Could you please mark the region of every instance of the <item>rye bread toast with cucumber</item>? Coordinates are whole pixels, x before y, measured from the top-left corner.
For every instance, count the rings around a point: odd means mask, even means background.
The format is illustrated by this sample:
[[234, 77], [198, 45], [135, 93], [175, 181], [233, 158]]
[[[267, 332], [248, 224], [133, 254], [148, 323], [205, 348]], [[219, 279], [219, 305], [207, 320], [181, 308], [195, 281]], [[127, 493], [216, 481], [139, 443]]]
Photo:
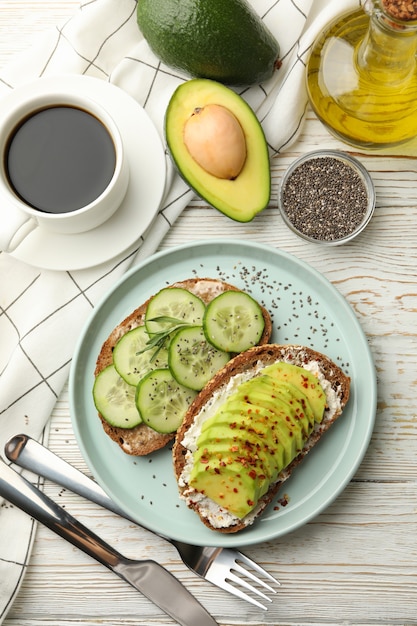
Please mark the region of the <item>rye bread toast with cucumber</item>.
[[[270, 340], [272, 325], [268, 311], [245, 292], [222, 280], [210, 278], [189, 278], [163, 288], [136, 309], [115, 327], [103, 344], [96, 363], [93, 396], [104, 431], [129, 455], [143, 456], [162, 448], [174, 439], [176, 431], [189, 405], [212, 376], [235, 355], [251, 345], [265, 344]], [[235, 310], [248, 314], [236, 319]]]
[[308, 347], [293, 345], [263, 344], [236, 356], [216, 375], [194, 400], [178, 430], [173, 448], [173, 459], [180, 495], [210, 529], [224, 533], [241, 531], [251, 525], [259, 516], [302, 460], [340, 416], [349, 398], [350, 378], [326, 356]]

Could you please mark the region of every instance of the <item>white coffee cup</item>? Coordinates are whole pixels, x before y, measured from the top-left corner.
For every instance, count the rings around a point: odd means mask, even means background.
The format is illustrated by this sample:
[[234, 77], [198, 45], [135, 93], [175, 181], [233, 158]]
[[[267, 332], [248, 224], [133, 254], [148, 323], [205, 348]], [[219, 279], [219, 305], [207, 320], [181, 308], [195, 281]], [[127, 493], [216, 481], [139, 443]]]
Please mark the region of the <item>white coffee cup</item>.
[[[120, 206], [127, 190], [129, 178], [129, 170], [120, 133], [116, 124], [104, 107], [93, 99], [49, 87], [33, 95], [28, 94], [28, 90], [22, 90], [22, 97], [17, 107], [15, 96], [13, 109], [0, 120], [0, 251], [12, 252], [36, 227], [57, 233], [76, 234], [96, 228], [110, 218]], [[59, 151], [63, 144], [58, 133], [50, 133], [50, 123], [53, 115], [56, 126], [64, 114], [71, 118], [76, 132], [68, 131], [68, 138], [72, 148], [63, 148], [58, 157], [72, 162], [77, 173], [68, 183], [68, 187], [60, 183], [60, 176], [65, 177], [65, 168], [58, 168], [59, 158], [55, 159], [53, 150]], [[34, 202], [32, 192], [38, 183], [36, 192], [50, 194], [54, 205], [46, 209]], [[103, 141], [108, 152], [107, 177], [103, 182], [100, 159], [88, 159], [95, 151], [100, 157], [102, 150]], [[27, 150], [25, 142], [30, 142], [33, 135], [38, 140], [33, 142], [35, 155], [25, 157], [32, 152]], [[77, 196], [70, 200], [75, 204], [67, 209], [65, 194]], [[48, 177], [47, 162], [51, 163], [56, 175]], [[78, 146], [76, 137], [83, 137], [85, 150]], [[77, 167], [77, 161], [88, 164], [86, 168]], [[41, 164], [44, 165], [41, 177], [36, 174]], [[47, 148], [49, 139], [58, 146]]]

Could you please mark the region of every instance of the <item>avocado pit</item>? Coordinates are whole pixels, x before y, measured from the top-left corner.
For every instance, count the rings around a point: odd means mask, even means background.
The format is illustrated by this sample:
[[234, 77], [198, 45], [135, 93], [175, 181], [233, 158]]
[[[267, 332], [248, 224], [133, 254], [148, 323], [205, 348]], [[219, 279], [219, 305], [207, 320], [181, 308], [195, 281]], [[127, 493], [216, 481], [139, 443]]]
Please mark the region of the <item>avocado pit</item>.
[[239, 122], [235, 115], [225, 107], [217, 104], [209, 104], [202, 107], [196, 107], [184, 125], [183, 136], [184, 143], [189, 153], [197, 164], [210, 174], [218, 178], [232, 180], [236, 179], [242, 170], [246, 160], [247, 152], [245, 135]]

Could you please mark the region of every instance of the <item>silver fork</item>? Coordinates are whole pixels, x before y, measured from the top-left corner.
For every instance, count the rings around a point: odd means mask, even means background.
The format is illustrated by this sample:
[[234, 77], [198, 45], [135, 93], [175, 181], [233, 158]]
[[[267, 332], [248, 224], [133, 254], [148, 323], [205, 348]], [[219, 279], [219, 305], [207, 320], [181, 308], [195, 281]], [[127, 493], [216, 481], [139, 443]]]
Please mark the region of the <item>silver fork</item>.
[[[177, 541], [165, 536], [160, 536], [175, 546], [184, 563], [194, 573], [236, 596], [266, 611], [266, 606], [244, 590], [269, 602], [273, 600], [257, 587], [274, 594], [277, 590], [253, 573], [254, 571], [279, 587], [280, 583], [255, 562], [237, 550], [225, 548], [197, 546]], [[11, 462], [50, 480], [121, 516], [138, 525], [137, 521], [131, 518], [110, 499], [96, 482], [56, 455], [37, 441], [24, 434], [20, 434], [11, 438], [5, 445], [5, 455]]]

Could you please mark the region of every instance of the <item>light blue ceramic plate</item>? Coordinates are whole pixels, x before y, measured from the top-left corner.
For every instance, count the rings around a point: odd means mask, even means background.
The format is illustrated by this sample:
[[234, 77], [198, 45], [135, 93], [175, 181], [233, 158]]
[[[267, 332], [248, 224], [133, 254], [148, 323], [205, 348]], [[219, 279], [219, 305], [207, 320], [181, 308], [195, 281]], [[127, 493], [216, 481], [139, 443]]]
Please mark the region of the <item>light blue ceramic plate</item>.
[[[372, 433], [376, 408], [376, 375], [367, 340], [351, 308], [339, 292], [320, 274], [303, 262], [281, 251], [260, 244], [235, 241], [214, 240], [187, 245], [159, 253], [127, 273], [95, 309], [81, 337], [73, 359], [70, 380], [70, 403], [74, 430], [81, 450], [94, 476], [112, 498], [142, 525], [175, 539], [202, 545], [241, 546], [253, 544], [281, 536], [303, 525], [325, 509], [345, 487], [356, 471], [366, 451]], [[126, 454], [104, 433], [92, 400], [93, 373], [97, 356], [104, 341], [115, 326], [150, 296], [168, 284], [194, 276], [221, 278], [249, 292], [267, 307], [273, 318], [273, 342], [303, 344], [325, 353], [350, 375], [352, 382], [351, 396], [344, 414], [296, 470], [261, 518], [250, 528], [240, 533], [228, 535], [210, 531], [179, 498], [173, 473], [170, 449], [166, 449], [147, 457], [133, 457]], [[280, 503], [285, 493], [289, 501], [285, 507]]]

